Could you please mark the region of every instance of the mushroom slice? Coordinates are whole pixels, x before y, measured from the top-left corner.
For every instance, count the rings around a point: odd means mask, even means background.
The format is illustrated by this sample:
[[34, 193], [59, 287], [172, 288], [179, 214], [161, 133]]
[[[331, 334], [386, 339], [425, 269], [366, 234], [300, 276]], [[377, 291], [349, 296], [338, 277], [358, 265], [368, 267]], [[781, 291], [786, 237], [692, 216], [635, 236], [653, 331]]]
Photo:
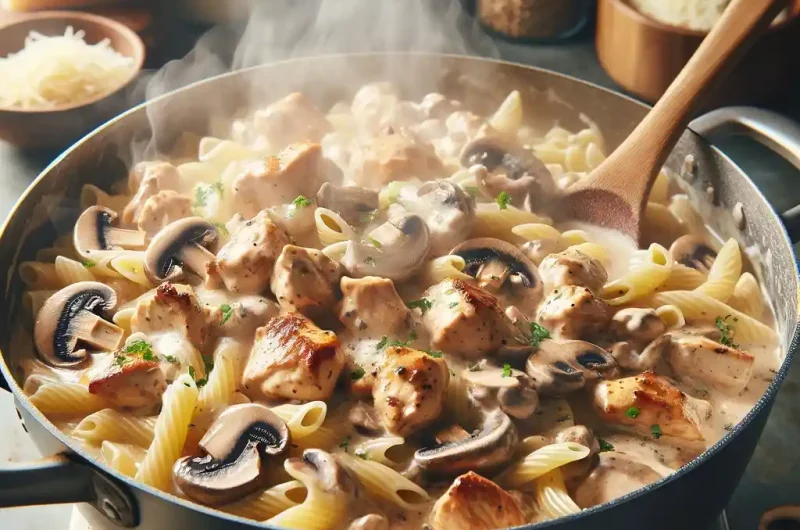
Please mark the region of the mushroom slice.
[[337, 213], [348, 223], [352, 225], [362, 224], [364, 216], [369, 216], [379, 208], [379, 195], [377, 191], [357, 186], [337, 186], [326, 182], [320, 188], [317, 194], [317, 204], [321, 207], [329, 209]]
[[545, 205], [557, 190], [553, 177], [543, 162], [536, 157], [531, 150], [496, 137], [483, 136], [470, 141], [464, 148], [461, 155], [461, 166], [468, 168], [478, 165], [483, 167], [487, 170], [478, 172], [477, 184], [483, 194], [490, 197], [495, 197], [504, 192], [508, 194], [512, 205], [530, 210], [537, 209]]
[[670, 252], [674, 261], [686, 266], [707, 274], [716, 258], [717, 254], [708, 244], [704, 239], [695, 235], [685, 235], [676, 239], [670, 247]]
[[145, 252], [144, 260], [145, 272], [154, 283], [177, 279], [183, 276], [185, 268], [204, 279], [207, 277], [207, 267], [215, 258], [214, 254], [218, 240], [218, 235], [216, 227], [206, 219], [199, 217], [190, 217], [173, 222], [164, 228], [153, 238]]
[[341, 261], [352, 277], [378, 276], [397, 281], [406, 279], [412, 275], [423, 265], [429, 249], [429, 230], [423, 219], [416, 215], [407, 214], [391, 219], [378, 227], [369, 234], [367, 242], [349, 241], [344, 257]]
[[438, 475], [457, 475], [471, 470], [478, 471], [490, 471], [496, 469], [509, 461], [515, 451], [518, 440], [517, 430], [510, 418], [502, 410], [496, 409], [485, 414], [480, 428], [467, 437], [459, 440], [416, 451], [414, 458], [418, 465], [428, 472]]
[[110, 314], [116, 306], [117, 298], [115, 291], [110, 287], [98, 282], [85, 281], [70, 285], [57, 292], [49, 298], [38, 312], [34, 328], [34, 340], [39, 357], [50, 366], [65, 368], [75, 367], [87, 359], [86, 345], [102, 351], [115, 351], [122, 345], [124, 330], [105, 319], [105, 315]]
[[515, 498], [509, 493], [493, 482], [471, 471], [456, 478], [451, 486], [437, 501], [432, 510], [430, 520], [434, 530], [452, 530], [456, 529], [489, 530], [521, 526], [528, 521]]
[[290, 441], [290, 432], [283, 420], [264, 405], [249, 403], [229, 407], [219, 416], [198, 444], [207, 455], [182, 458], [175, 463], [173, 470], [175, 482], [187, 496], [201, 503], [214, 506], [233, 501], [264, 486], [269, 459], [279, 457], [287, 452]]
[[417, 191], [417, 201], [403, 201], [402, 205], [408, 210], [423, 217], [430, 231], [431, 247], [431, 255], [442, 255], [467, 238], [475, 221], [475, 208], [474, 199], [459, 186], [445, 180], [438, 180], [425, 183]]
[[620, 373], [617, 364], [613, 356], [603, 348], [587, 342], [576, 340], [543, 340], [540, 345], [538, 350], [528, 358], [526, 365], [526, 371], [533, 381], [533, 385], [540, 394], [550, 396], [562, 396], [578, 390], [584, 387], [587, 381], [616, 377]]
[[83, 257], [89, 259], [97, 252], [102, 251], [122, 249], [133, 250], [140, 250], [146, 247], [147, 234], [143, 231], [123, 229], [112, 226], [118, 217], [117, 213], [107, 207], [93, 206], [86, 209], [79, 217], [76, 223], [73, 234], [73, 241], [76, 251]]
[[538, 404], [538, 395], [533, 386], [533, 382], [525, 373], [518, 370], [506, 368], [491, 367], [476, 371], [466, 371], [461, 375], [470, 385], [470, 392], [473, 398], [487, 407], [498, 406], [507, 414], [518, 419], [524, 419], [530, 417], [536, 409]]
[[461, 257], [467, 262], [463, 272], [475, 277], [480, 287], [500, 297], [509, 305], [516, 305], [523, 312], [532, 312], [541, 300], [543, 295], [543, 287], [538, 275], [536, 266], [515, 246], [499, 239], [491, 238], [478, 238], [469, 240], [455, 247], [450, 253]]
[[610, 326], [617, 339], [631, 342], [638, 347], [642, 348], [649, 344], [667, 331], [667, 327], [663, 320], [659, 317], [655, 310], [647, 308], [628, 308], [618, 311], [612, 318]]

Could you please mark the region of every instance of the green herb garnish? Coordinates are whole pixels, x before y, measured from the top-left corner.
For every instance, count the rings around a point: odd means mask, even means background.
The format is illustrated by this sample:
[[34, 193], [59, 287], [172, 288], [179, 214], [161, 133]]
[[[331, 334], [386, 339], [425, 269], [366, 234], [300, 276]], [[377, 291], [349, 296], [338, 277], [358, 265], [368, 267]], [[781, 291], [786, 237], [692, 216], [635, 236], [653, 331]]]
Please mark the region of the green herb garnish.
[[511, 199], [507, 192], [503, 191], [497, 196], [495, 200], [501, 210], [507, 209]]
[[383, 336], [379, 342], [377, 343], [376, 348], [377, 350], [381, 350], [385, 348], [387, 346], [388, 340], [387, 336]]
[[640, 410], [636, 407], [630, 407], [624, 412], [627, 417], [635, 419], [640, 414]]
[[459, 303], [457, 302], [450, 302], [452, 303], [448, 304], [448, 308], [453, 309], [453, 308], [458, 307]]
[[373, 247], [380, 249], [382, 246], [382, 244], [377, 240], [371, 237], [368, 237], [368, 240]]
[[136, 355], [147, 361], [158, 361], [158, 356], [153, 353], [151, 346], [146, 340], [136, 340], [127, 345], [122, 351], [122, 353], [127, 353]]
[[505, 363], [503, 367], [502, 377], [511, 377], [512, 373], [512, 369], [510, 365], [511, 364]]
[[179, 360], [174, 356], [170, 355], [164, 355], [163, 358], [166, 361], [173, 364], [179, 364]]
[[651, 426], [650, 431], [652, 435], [655, 439], [659, 439], [663, 434], [661, 427], [657, 424], [655, 424]]
[[224, 187], [223, 182], [219, 181], [214, 183], [210, 186], [212, 191], [214, 191], [222, 197], [224, 191]]
[[431, 309], [432, 305], [433, 305], [431, 301], [425, 298], [421, 298], [421, 299], [409, 302], [406, 304], [409, 309], [420, 309], [421, 313], [424, 315], [427, 310]]
[[203, 386], [208, 382], [207, 378], [199, 379], [197, 379], [196, 374], [196, 372], [193, 366], [189, 366], [188, 371], [190, 377], [194, 380], [197, 387], [199, 388]]
[[350, 377], [352, 381], [357, 381], [361, 379], [365, 374], [365, 370], [361, 367], [360, 366], [354, 370], [350, 372]]
[[234, 310], [232, 306], [228, 304], [223, 304], [220, 306], [221, 314], [222, 314], [221, 325], [223, 325], [233, 316]]
[[306, 207], [311, 205], [312, 201], [302, 195], [298, 195], [292, 202], [292, 204], [296, 207]]
[[354, 455], [359, 458], [363, 460], [369, 460], [369, 457], [367, 453], [364, 449], [359, 448], [355, 450]]
[[229, 231], [224, 223], [218, 222], [212, 222], [212, 223], [222, 235], [227, 236], [229, 235]]
[[82, 263], [85, 268], [90, 268], [96, 266], [96, 262], [92, 260], [88, 259], [87, 259], [82, 262]]
[[339, 447], [345, 450], [345, 453], [348, 449], [348, 448], [350, 440], [350, 436], [347, 436], [340, 442]]
[[375, 218], [377, 214], [377, 210], [371, 210], [371, 211], [363, 213], [359, 216], [359, 219], [360, 223], [364, 224], [368, 224], [372, 222]]
[[443, 354], [444, 353], [439, 351], [433, 350], [422, 350], [430, 356], [434, 358], [442, 358]]
[[735, 331], [734, 327], [738, 319], [734, 317], [731, 319], [731, 323], [728, 323], [728, 319], [732, 317], [728, 314], [725, 318], [717, 317], [715, 323], [721, 334], [720, 343], [731, 348], [738, 348], [739, 346], [735, 343], [733, 339]]
[[600, 452], [603, 452], [614, 451], [614, 447], [612, 444], [601, 438], [598, 438], [598, 442], [600, 450]]
[[118, 366], [122, 366], [126, 364], [126, 363], [130, 361], [125, 355], [117, 355], [116, 357], [115, 355], [114, 363]]
[[548, 330], [539, 324], [535, 322], [531, 322], [530, 327], [531, 335], [529, 339], [529, 344], [535, 348], [539, 347], [542, 340], [552, 338]]

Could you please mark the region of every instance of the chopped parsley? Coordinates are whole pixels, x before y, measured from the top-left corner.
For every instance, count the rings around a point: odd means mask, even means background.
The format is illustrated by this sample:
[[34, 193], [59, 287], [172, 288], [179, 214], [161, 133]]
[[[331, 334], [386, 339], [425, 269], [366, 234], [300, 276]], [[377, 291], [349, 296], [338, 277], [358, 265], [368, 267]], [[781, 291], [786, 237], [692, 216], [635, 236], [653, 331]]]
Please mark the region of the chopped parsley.
[[409, 335], [409, 342], [412, 341], [416, 340], [418, 338], [417, 334], [415, 330], [412, 330]]
[[116, 355], [114, 361], [115, 365], [120, 366], [124, 366], [127, 362], [131, 361], [125, 355], [119, 354], [121, 355]]
[[442, 358], [443, 354], [444, 353], [439, 351], [433, 350], [422, 350], [430, 356], [434, 358]]
[[[731, 348], [738, 348], [739, 346], [733, 341], [735, 330], [735, 323], [738, 322], [738, 318], [731, 318], [731, 314], [724, 317], [716, 317], [715, 323], [721, 334], [720, 343]], [[731, 319], [730, 324], [728, 323], [728, 319]]]
[[497, 196], [495, 200], [501, 210], [504, 210], [508, 208], [508, 204], [510, 203], [511, 199], [507, 192], [503, 191]]
[[350, 377], [352, 381], [357, 381], [361, 379], [365, 374], [365, 372], [364, 368], [359, 366], [359, 367], [350, 372]]
[[552, 338], [549, 332], [546, 328], [535, 322], [531, 322], [530, 325], [531, 335], [529, 339], [529, 344], [534, 347], [538, 348], [542, 340]]
[[446, 290], [444, 294], [447, 295], [451, 295], [456, 293], [455, 289], [451, 289], [453, 288]]
[[503, 368], [502, 377], [511, 377], [512, 373], [512, 369], [509, 363], [504, 363]]
[[640, 414], [640, 410], [636, 407], [630, 407], [625, 411], [625, 415], [630, 418], [635, 419]]
[[377, 350], [381, 350], [385, 348], [387, 346], [388, 340], [387, 336], [383, 336], [379, 342], [377, 343], [376, 348]]
[[371, 237], [368, 237], [368, 240], [370, 244], [376, 248], [380, 249], [382, 246], [382, 244], [377, 240]]
[[350, 440], [350, 436], [347, 436], [340, 442], [339, 447], [345, 450], [345, 453], [348, 449], [348, 448]]
[[199, 185], [194, 188], [194, 198], [195, 198], [193, 206], [196, 208], [206, 206], [210, 194], [215, 193], [221, 197], [224, 189], [222, 182], [216, 182], [210, 185]]
[[369, 460], [369, 456], [365, 450], [361, 448], [359, 448], [354, 451], [354, 455], [359, 458], [363, 460]]
[[368, 257], [364, 259], [364, 263], [365, 263], [374, 267], [376, 266], [376, 260], [372, 257]]
[[431, 301], [425, 298], [421, 298], [421, 299], [409, 302], [406, 304], [409, 309], [420, 309], [421, 313], [424, 315], [427, 310], [431, 309], [432, 305], [433, 305]]
[[213, 190], [220, 195], [220, 198], [223, 194], [224, 190], [224, 186], [222, 182], [218, 181], [219, 182], [216, 182], [211, 185], [211, 189]]
[[650, 429], [650, 431], [652, 435], [655, 439], [659, 439], [663, 434], [661, 427], [657, 424], [653, 424]]
[[363, 213], [359, 216], [359, 221], [363, 224], [368, 224], [372, 222], [375, 218], [377, 214], [377, 210], [370, 210], [370, 211]]
[[448, 304], [448, 308], [452, 309], [459, 306], [459, 302], [450, 302], [452, 303]]
[[228, 304], [223, 304], [220, 306], [221, 314], [222, 314], [221, 325], [223, 325], [233, 316], [234, 310], [232, 306]]
[[193, 366], [189, 366], [188, 371], [190, 377], [194, 380], [197, 387], [199, 388], [203, 386], [208, 382], [207, 378], [199, 379], [198, 380], [196, 372]]
[[96, 262], [92, 260], [88, 259], [87, 259], [82, 262], [82, 263], [85, 268], [90, 268], [96, 266]]
[[292, 202], [292, 204], [296, 207], [306, 207], [311, 205], [312, 201], [304, 196], [302, 195], [298, 195]]
[[229, 235], [229, 231], [224, 223], [218, 222], [212, 222], [212, 223], [223, 236], [227, 236]]
[[603, 452], [614, 451], [614, 446], [610, 443], [602, 438], [598, 438], [598, 442], [600, 450], [600, 452]]
[[179, 360], [174, 356], [170, 355], [164, 355], [163, 358], [166, 362], [168, 362], [172, 364], [179, 364]]
[[123, 354], [134, 354], [146, 361], [157, 361], [159, 360], [158, 356], [153, 353], [151, 346], [146, 340], [136, 340], [127, 345], [122, 351]]

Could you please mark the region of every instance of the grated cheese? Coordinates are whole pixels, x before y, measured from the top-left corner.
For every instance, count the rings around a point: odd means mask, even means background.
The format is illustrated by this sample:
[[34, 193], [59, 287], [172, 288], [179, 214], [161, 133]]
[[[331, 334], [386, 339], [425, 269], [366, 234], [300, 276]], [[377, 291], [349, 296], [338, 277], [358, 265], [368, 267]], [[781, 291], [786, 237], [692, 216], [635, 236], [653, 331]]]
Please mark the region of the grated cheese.
[[112, 91], [122, 85], [128, 78], [134, 66], [133, 59], [123, 56], [111, 47], [108, 38], [94, 45], [86, 44], [84, 31], [75, 31], [69, 26], [63, 36], [47, 36], [32, 31], [27, 38], [23, 49], [0, 60], [0, 107], [15, 107], [25, 109], [46, 109], [58, 106], [78, 103]]

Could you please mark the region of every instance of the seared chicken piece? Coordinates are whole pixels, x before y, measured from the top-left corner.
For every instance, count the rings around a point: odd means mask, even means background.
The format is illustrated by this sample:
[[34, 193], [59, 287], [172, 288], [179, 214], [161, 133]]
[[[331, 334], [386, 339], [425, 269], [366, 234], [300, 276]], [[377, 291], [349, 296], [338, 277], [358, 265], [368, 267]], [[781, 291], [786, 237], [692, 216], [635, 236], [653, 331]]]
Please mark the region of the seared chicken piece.
[[655, 310], [647, 308], [627, 308], [619, 311], [614, 315], [611, 321], [611, 328], [617, 340], [629, 342], [635, 348], [641, 350], [653, 341], [662, 335], [667, 331], [667, 327], [663, 320], [656, 314]]
[[255, 112], [253, 122], [255, 129], [266, 137], [272, 149], [280, 149], [292, 143], [307, 141], [317, 142], [332, 128], [322, 112], [303, 94], [295, 92], [271, 104], [264, 109]]
[[146, 163], [137, 165], [130, 177], [130, 184], [136, 184], [136, 191], [133, 197], [124, 210], [121, 219], [122, 225], [136, 225], [147, 200], [161, 191], [168, 190], [176, 191], [180, 189], [181, 183], [181, 177], [174, 165], [164, 162]]
[[511, 324], [493, 295], [460, 279], [449, 278], [429, 288], [423, 296], [432, 303], [432, 307], [423, 314], [423, 323], [430, 334], [433, 348], [468, 359], [479, 359], [493, 352], [505, 344], [512, 335]]
[[257, 328], [265, 325], [269, 319], [279, 314], [279, 308], [275, 302], [261, 296], [249, 295], [235, 298], [226, 304], [216, 305], [206, 305], [207, 316], [211, 332], [216, 337], [227, 336], [237, 338], [243, 343], [247, 343], [251, 341]]
[[641, 433], [659, 438], [661, 434], [689, 441], [700, 441], [704, 439], [701, 430], [701, 425], [710, 416], [711, 406], [708, 402], [690, 397], [671, 384], [665, 379], [650, 372], [645, 372], [636, 376], [610, 381], [601, 381], [594, 390], [593, 405], [602, 418], [607, 422], [630, 426]]
[[595, 296], [589, 288], [570, 285], [552, 291], [540, 306], [537, 316], [539, 323], [550, 330], [554, 338], [577, 339], [583, 339], [590, 338], [606, 329], [611, 317], [611, 312], [607, 304]]
[[142, 299], [137, 303], [136, 310], [131, 319], [131, 332], [142, 332], [149, 336], [155, 334], [169, 332], [175, 332], [186, 338], [196, 348], [201, 349], [206, 342], [208, 334], [208, 328], [204, 311], [197, 299], [193, 287], [183, 284], [162, 283], [154, 293]]
[[284, 247], [290, 243], [288, 236], [276, 225], [266, 211], [261, 211], [252, 219], [243, 223], [232, 233], [229, 241], [219, 250], [216, 260], [216, 267], [212, 266], [216, 271], [228, 290], [236, 293], [249, 294], [258, 294], [266, 291], [269, 286], [275, 262]]
[[292, 144], [281, 151], [278, 156], [272, 156], [246, 166], [243, 171], [233, 181], [233, 199], [236, 210], [247, 218], [252, 217], [265, 208], [291, 203], [299, 196], [310, 198], [314, 197], [322, 183], [327, 180], [338, 180], [338, 168], [322, 156], [321, 144], [306, 142]]
[[441, 412], [449, 379], [449, 370], [444, 359], [435, 357], [428, 353], [405, 347], [388, 347], [385, 353], [385, 362], [378, 374], [373, 389], [374, 406], [379, 415], [384, 426], [389, 432], [404, 437], [414, 433], [436, 420]]
[[339, 281], [343, 273], [341, 265], [318, 250], [290, 245], [286, 245], [275, 263], [270, 286], [281, 307], [287, 311], [296, 311], [310, 317], [316, 317], [332, 310], [338, 299], [339, 289]]
[[379, 188], [393, 181], [400, 181], [418, 178], [423, 181], [442, 176], [444, 172], [441, 160], [437, 157], [433, 146], [415, 137], [397, 132], [390, 128], [381, 132], [352, 153], [350, 161], [350, 171], [355, 184], [370, 188]]
[[430, 522], [434, 530], [494, 530], [525, 525], [528, 521], [514, 497], [495, 483], [471, 471], [456, 478], [451, 486], [435, 503], [430, 516]]
[[434, 93], [436, 92], [425, 95], [418, 106], [420, 110], [426, 118], [445, 119], [450, 115], [461, 108], [461, 104], [459, 101], [450, 99], [439, 93]]
[[599, 463], [585, 480], [576, 489], [574, 499], [581, 508], [587, 508], [610, 501], [637, 490], [662, 478], [662, 475], [649, 466], [639, 461], [631, 455], [619, 452], [605, 452], [599, 454]]
[[138, 229], [147, 233], [149, 237], [153, 236], [166, 226], [174, 221], [193, 215], [190, 199], [172, 190], [163, 190], [148, 198], [144, 203], [139, 213], [137, 225]]
[[550, 290], [572, 285], [585, 287], [594, 292], [598, 291], [608, 280], [607, 272], [599, 261], [575, 249], [568, 249], [562, 252], [545, 257], [539, 267], [539, 271], [546, 288]]
[[413, 319], [410, 311], [398, 294], [391, 279], [368, 276], [363, 278], [356, 279], [347, 277], [341, 279], [340, 285], [343, 298], [337, 312], [339, 320], [354, 334], [362, 338], [378, 338], [382, 336], [395, 337], [405, 337], [411, 332]]
[[115, 408], [125, 410], [133, 410], [144, 413], [157, 413], [161, 405], [161, 398], [167, 386], [164, 373], [156, 360], [145, 360], [134, 354], [118, 353], [114, 361], [104, 370], [92, 378], [89, 383], [89, 392], [105, 399]]
[[286, 399], [306, 401], [328, 399], [331, 395], [344, 363], [344, 358], [339, 348], [339, 342], [335, 332], [322, 330], [305, 317], [296, 313], [289, 313], [272, 318], [267, 324], [256, 331], [254, 344], [243, 375], [244, 393], [255, 401], [263, 399]]
[[667, 360], [670, 366], [678, 378], [699, 381], [711, 387], [737, 394], [743, 390], [749, 381], [753, 371], [754, 363], [754, 357], [746, 353], [724, 345], [702, 336], [681, 334], [672, 336], [672, 344], [668, 351]]

